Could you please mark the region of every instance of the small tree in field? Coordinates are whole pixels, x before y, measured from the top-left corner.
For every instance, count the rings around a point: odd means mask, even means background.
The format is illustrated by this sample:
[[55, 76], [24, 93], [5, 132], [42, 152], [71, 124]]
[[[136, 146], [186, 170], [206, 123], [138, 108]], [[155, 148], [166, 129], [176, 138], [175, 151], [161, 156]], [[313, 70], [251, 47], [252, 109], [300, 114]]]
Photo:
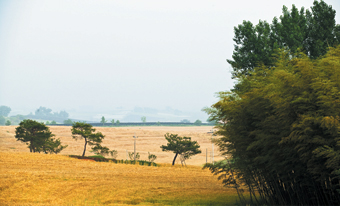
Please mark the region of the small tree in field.
[[171, 151], [175, 153], [175, 156], [172, 163], [173, 166], [178, 155], [182, 155], [187, 159], [192, 156], [201, 153], [201, 150], [199, 150], [200, 146], [198, 145], [197, 141], [191, 141], [191, 137], [181, 137], [177, 135], [179, 134], [171, 134], [167, 133], [166, 135], [165, 133], [165, 138], [168, 142], [167, 145], [162, 145], [161, 147], [162, 151]]
[[9, 120], [7, 120], [5, 124], [6, 126], [10, 126], [11, 125], [11, 121]]
[[[97, 153], [104, 154], [108, 154], [112, 152], [106, 147], [101, 146], [100, 144], [104, 138], [105, 136], [100, 132], [95, 133], [95, 129], [89, 124], [81, 122], [75, 122], [72, 127], [71, 131], [74, 139], [76, 140], [79, 139], [83, 139], [85, 140], [84, 149], [82, 156], [85, 157], [86, 147], [88, 143], [92, 148], [92, 150], [96, 152]], [[114, 151], [115, 150], [111, 151], [114, 152]]]
[[104, 125], [107, 121], [103, 115], [100, 122], [103, 124], [103, 127]]
[[[134, 156], [134, 152], [130, 152], [128, 153], [130, 160], [134, 160], [135, 154]], [[140, 154], [138, 153], [136, 153], [136, 160], [139, 160], [140, 158]]]
[[115, 120], [113, 119], [111, 120], [112, 126], [114, 126]]
[[148, 154], [148, 158], [149, 162], [152, 162], [156, 160], [157, 156], [153, 154], [152, 155], [149, 151]]
[[15, 137], [19, 141], [25, 142], [28, 146], [30, 148], [30, 152], [35, 152], [54, 153], [58, 153], [62, 150], [68, 146], [62, 146], [60, 140], [61, 139], [57, 139], [51, 138], [54, 136], [46, 125], [33, 120], [27, 119], [20, 122], [19, 127], [16, 128], [16, 133]]
[[194, 122], [194, 125], [199, 126], [203, 125], [202, 124], [202, 121], [198, 119]]

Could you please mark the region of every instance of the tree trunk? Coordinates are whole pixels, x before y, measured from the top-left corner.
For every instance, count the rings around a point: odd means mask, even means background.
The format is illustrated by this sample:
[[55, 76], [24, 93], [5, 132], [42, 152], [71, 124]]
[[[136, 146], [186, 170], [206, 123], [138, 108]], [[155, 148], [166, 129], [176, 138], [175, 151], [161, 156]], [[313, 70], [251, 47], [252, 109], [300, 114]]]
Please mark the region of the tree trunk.
[[176, 164], [175, 163], [175, 161], [178, 155], [178, 153], [176, 153], [176, 154], [173, 161], [172, 165]]
[[33, 141], [32, 141], [30, 146], [31, 146], [33, 153], [35, 153], [35, 147], [33, 143]]
[[84, 150], [82, 156], [83, 157], [84, 157], [86, 150], [86, 148], [87, 142], [85, 137], [85, 141]]

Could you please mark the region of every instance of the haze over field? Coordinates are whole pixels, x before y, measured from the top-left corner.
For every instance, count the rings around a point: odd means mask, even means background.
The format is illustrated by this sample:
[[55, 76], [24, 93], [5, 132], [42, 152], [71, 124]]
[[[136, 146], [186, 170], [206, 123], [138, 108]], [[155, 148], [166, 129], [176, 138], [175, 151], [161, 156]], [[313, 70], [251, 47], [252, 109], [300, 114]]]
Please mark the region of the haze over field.
[[[129, 121], [138, 121], [142, 115], [146, 116], [148, 121], [177, 121], [184, 119], [205, 121], [207, 116], [201, 109], [216, 102], [215, 92], [231, 89], [234, 83], [230, 74], [231, 68], [225, 60], [231, 58], [233, 47], [233, 27], [241, 24], [243, 20], [250, 20], [255, 24], [261, 19], [271, 22], [274, 16], [281, 14], [282, 6], [286, 5], [290, 10], [293, 3], [299, 8], [312, 6], [313, 0], [285, 0], [271, 1], [267, 0], [257, 1], [244, 0], [231, 2], [219, 0], [211, 1], [157, 1], [151, 0], [141, 1], [81, 0], [19, 1], [0, 0], [0, 104], [12, 107], [10, 115], [27, 114], [34, 111], [41, 106], [51, 108], [54, 112], [64, 110], [70, 114], [70, 118], [99, 121], [101, 116]], [[332, 5], [335, 10], [340, 11], [340, 4], [338, 0], [325, 0], [327, 4]], [[335, 19], [340, 22], [339, 14]]]

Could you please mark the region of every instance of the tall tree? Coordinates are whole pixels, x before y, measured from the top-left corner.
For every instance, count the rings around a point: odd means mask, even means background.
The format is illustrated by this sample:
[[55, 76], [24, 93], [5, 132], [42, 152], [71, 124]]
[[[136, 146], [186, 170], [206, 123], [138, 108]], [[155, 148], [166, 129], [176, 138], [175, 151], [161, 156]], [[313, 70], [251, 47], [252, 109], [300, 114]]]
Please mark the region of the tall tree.
[[168, 142], [167, 145], [162, 145], [161, 147], [162, 151], [171, 151], [176, 154], [175, 155], [173, 160], [172, 165], [174, 165], [177, 157], [179, 155], [183, 155], [186, 159], [194, 155], [201, 153], [199, 149], [200, 147], [197, 141], [193, 141], [192, 142], [191, 137], [181, 137], [177, 135], [179, 134], [171, 134], [167, 133], [166, 135], [165, 133], [165, 138]]
[[17, 141], [21, 141], [26, 143], [30, 149], [30, 152], [36, 152], [53, 153], [57, 154], [58, 153], [67, 147], [67, 144], [66, 146], [62, 146], [60, 140], [61, 139], [55, 139], [51, 137], [55, 136], [55, 135], [51, 133], [48, 127], [47, 127], [42, 123], [40, 123], [36, 121], [28, 119], [27, 119], [20, 122], [19, 127], [16, 128], [16, 133], [15, 137]]
[[314, 0], [313, 7], [311, 7], [311, 11], [307, 10], [306, 12], [307, 22], [307, 47], [306, 49], [309, 56], [314, 59], [327, 53], [328, 47], [333, 46], [339, 44], [339, 35], [340, 35], [339, 31], [340, 25], [336, 25], [335, 17], [336, 11], [332, 9], [332, 6], [328, 5], [323, 1], [318, 2]]
[[103, 115], [100, 122], [103, 124], [103, 127], [104, 125], [107, 121]]
[[234, 28], [235, 35], [233, 39], [235, 43], [232, 58], [226, 61], [233, 67], [233, 77], [235, 78], [247, 75], [257, 66], [263, 64], [270, 67], [275, 63], [273, 56], [278, 48], [285, 49], [293, 56], [300, 49], [311, 58], [315, 59], [325, 54], [329, 46], [335, 46], [339, 44], [340, 36], [340, 25], [336, 25], [335, 20], [335, 11], [322, 0], [319, 2], [315, 0], [310, 11], [303, 8], [299, 10], [293, 5], [290, 12], [287, 7], [283, 5], [282, 14], [279, 18], [274, 17], [272, 24], [260, 20], [258, 24], [254, 26], [251, 22], [246, 21]]

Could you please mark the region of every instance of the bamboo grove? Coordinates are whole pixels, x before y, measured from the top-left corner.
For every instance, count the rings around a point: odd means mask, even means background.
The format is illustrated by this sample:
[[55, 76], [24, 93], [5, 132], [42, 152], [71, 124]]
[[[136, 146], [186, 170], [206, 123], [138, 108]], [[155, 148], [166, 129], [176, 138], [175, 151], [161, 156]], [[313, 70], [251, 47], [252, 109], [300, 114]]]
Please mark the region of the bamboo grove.
[[321, 57], [313, 60], [303, 53], [292, 55], [281, 49], [275, 56], [275, 66], [259, 66], [249, 75], [239, 79], [238, 88], [228, 92], [219, 92], [220, 100], [210, 108], [204, 109], [210, 114], [210, 118], [220, 122], [218, 134], [223, 136], [217, 143], [222, 153], [230, 158], [227, 162], [220, 162], [214, 165], [205, 165], [213, 172], [219, 175], [225, 184], [232, 185], [240, 192], [244, 187], [249, 190], [254, 204], [295, 205], [338, 205], [340, 200], [340, 47], [330, 47], [328, 53]]

